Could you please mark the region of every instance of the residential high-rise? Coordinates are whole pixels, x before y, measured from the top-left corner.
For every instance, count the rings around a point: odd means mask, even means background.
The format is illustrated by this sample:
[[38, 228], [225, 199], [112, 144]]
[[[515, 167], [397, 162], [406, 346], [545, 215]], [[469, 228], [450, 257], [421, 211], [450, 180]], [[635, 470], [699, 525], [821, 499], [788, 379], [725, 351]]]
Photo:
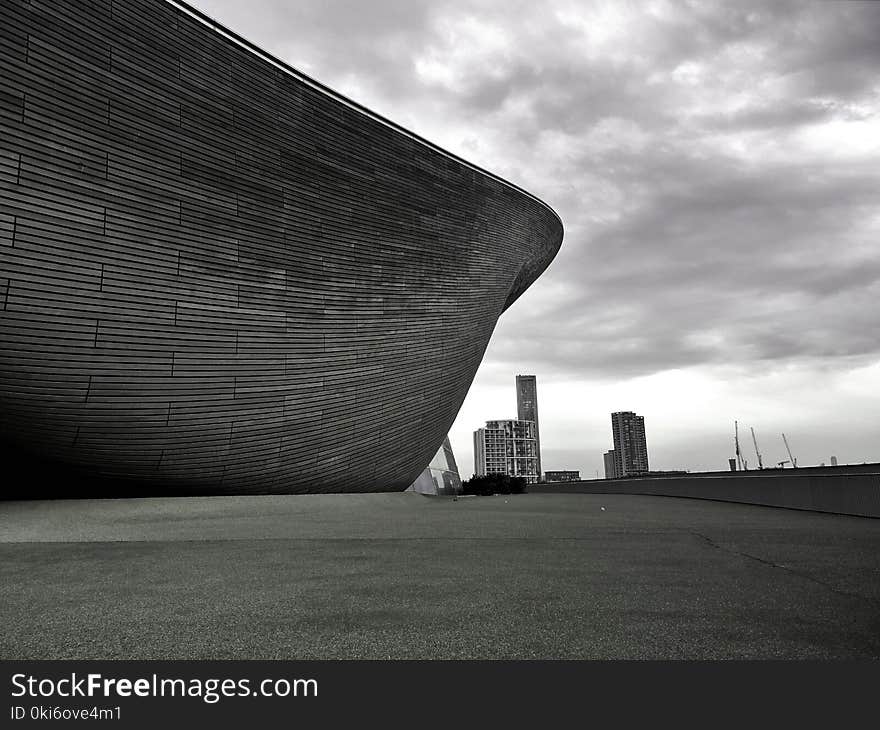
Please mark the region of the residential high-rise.
[[539, 482], [536, 433], [536, 427], [533, 422], [512, 419], [506, 420], [487, 421], [485, 427], [474, 431], [474, 456], [475, 474], [479, 476], [496, 473], [525, 478], [527, 483]]
[[623, 477], [643, 473], [649, 470], [644, 422], [644, 418], [630, 411], [611, 413], [613, 436], [615, 472], [616, 477]]
[[537, 461], [537, 471], [539, 478], [542, 473], [541, 466], [540, 430], [539, 425], [536, 375], [516, 375], [517, 403], [517, 416], [520, 421], [530, 421], [534, 423]]
[[608, 450], [603, 456], [604, 460], [605, 479], [612, 479], [617, 478], [615, 456], [615, 450]]

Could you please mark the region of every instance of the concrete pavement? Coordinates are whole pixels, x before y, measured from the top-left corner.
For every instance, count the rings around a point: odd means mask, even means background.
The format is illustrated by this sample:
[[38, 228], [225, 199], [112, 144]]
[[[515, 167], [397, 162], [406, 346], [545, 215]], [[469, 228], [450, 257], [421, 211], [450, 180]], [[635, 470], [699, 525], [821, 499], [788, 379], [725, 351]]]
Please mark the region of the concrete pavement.
[[0, 502], [0, 655], [4, 658], [256, 658], [279, 659], [391, 658], [529, 658], [640, 659], [880, 657], [880, 520], [702, 501], [648, 496], [534, 494], [453, 500], [409, 494], [378, 494], [15, 502]]

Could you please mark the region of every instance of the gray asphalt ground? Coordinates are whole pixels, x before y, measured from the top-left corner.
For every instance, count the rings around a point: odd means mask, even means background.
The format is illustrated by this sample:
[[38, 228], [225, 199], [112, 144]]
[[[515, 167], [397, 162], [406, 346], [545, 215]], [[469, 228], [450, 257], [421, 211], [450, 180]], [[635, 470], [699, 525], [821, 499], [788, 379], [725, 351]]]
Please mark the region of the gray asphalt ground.
[[600, 659], [880, 658], [880, 520], [664, 497], [550, 494], [447, 499], [410, 494], [384, 494], [11, 502], [0, 503], [0, 659], [244, 659], [525, 658]]

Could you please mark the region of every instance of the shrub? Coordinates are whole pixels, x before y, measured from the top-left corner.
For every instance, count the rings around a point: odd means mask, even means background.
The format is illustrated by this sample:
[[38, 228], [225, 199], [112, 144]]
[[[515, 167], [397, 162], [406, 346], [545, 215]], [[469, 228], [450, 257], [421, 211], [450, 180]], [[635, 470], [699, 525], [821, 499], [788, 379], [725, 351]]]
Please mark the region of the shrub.
[[526, 492], [526, 480], [522, 477], [512, 477], [506, 474], [494, 473], [486, 475], [474, 476], [462, 483], [462, 494], [471, 495], [489, 496], [493, 494], [522, 494]]

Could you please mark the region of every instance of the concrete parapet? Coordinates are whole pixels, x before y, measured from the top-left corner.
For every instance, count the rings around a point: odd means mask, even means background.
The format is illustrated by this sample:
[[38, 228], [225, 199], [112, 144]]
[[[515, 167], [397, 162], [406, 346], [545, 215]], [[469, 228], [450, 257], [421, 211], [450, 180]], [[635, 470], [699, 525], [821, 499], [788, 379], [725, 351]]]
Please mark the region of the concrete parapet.
[[706, 499], [814, 511], [872, 517], [880, 517], [880, 473], [805, 474], [791, 470], [767, 476], [756, 472], [676, 477], [609, 480], [595, 480], [533, 486], [529, 490], [538, 493], [633, 494]]

